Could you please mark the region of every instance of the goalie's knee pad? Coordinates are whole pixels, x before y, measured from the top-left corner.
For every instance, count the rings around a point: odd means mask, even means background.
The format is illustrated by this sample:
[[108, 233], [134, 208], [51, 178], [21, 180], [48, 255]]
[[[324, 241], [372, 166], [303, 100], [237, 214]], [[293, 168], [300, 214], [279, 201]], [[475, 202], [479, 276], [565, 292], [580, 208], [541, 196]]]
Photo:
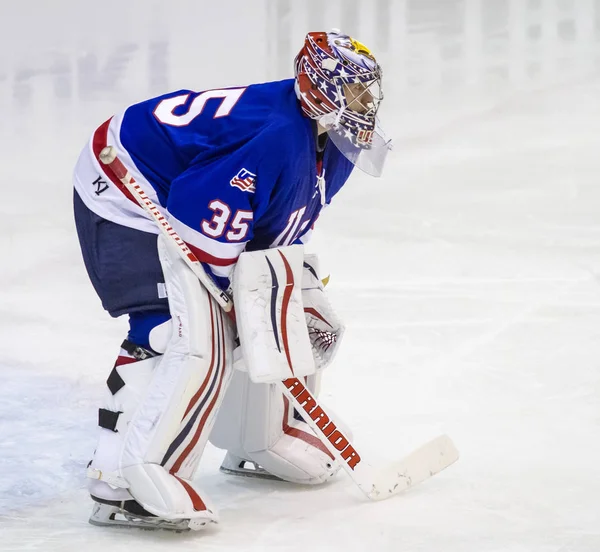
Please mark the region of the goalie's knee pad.
[[[235, 371], [232, 381], [210, 437], [211, 442], [219, 448], [225, 449], [229, 452], [224, 465], [227, 471], [252, 476], [254, 471], [243, 472], [242, 465], [245, 461], [256, 463], [266, 472], [286, 481], [303, 484], [319, 484], [328, 480], [341, 468], [338, 463], [316, 435], [295, 411], [281, 391], [273, 384], [254, 384], [245, 372]], [[315, 390], [317, 376], [310, 376], [308, 380], [308, 387]], [[232, 458], [239, 463], [239, 471], [232, 464]]]
[[[216, 510], [209, 504], [203, 492], [192, 481], [218, 409], [228, 385], [232, 369], [233, 334], [230, 322], [182, 260], [169, 254], [163, 242], [159, 238], [159, 252], [169, 296], [170, 321], [157, 328], [150, 336], [150, 347], [162, 355], [114, 367], [108, 382], [110, 393], [106, 408], [101, 409], [101, 437], [88, 474], [97, 480], [91, 484], [92, 495], [104, 500], [127, 500], [127, 494], [153, 515], [168, 520], [217, 520]], [[107, 496], [109, 487], [114, 493], [112, 497]]]

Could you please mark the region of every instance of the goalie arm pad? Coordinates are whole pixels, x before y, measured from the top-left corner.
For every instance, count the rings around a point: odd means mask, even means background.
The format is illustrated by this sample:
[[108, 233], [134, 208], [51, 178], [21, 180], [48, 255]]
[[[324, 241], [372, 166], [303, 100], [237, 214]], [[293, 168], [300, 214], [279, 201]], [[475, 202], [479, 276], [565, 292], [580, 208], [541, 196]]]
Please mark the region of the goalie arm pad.
[[302, 297], [304, 308], [305, 318], [315, 364], [317, 370], [321, 370], [331, 364], [338, 350], [345, 330], [345, 326], [338, 316], [330, 302], [324, 287], [324, 282], [320, 277], [318, 258], [315, 254], [305, 256], [303, 264]]
[[304, 254], [302, 245], [294, 245], [286, 247], [242, 253], [237, 262], [232, 282], [238, 332], [245, 366], [251, 380], [256, 383], [271, 383], [294, 377], [301, 377], [313, 374], [315, 370], [307, 326], [305, 320], [301, 289]]

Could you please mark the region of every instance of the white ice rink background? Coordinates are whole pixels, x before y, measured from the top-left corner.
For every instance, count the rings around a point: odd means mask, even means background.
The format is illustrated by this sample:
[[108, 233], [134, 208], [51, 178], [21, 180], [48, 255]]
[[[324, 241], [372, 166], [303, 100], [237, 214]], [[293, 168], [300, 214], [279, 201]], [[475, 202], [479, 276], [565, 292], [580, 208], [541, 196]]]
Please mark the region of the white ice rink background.
[[[23, 0], [0, 5], [0, 551], [215, 551], [598, 552], [600, 545], [600, 6], [599, 0], [163, 0]], [[314, 243], [331, 275], [330, 291], [348, 327], [342, 350], [324, 379], [323, 399], [348, 421], [363, 454], [381, 462], [399, 457], [438, 433], [449, 432], [463, 455], [456, 465], [419, 487], [384, 503], [367, 503], [343, 473], [325, 487], [305, 490], [291, 485], [234, 479], [217, 472], [223, 453], [209, 446], [198, 476], [209, 497], [220, 507], [221, 525], [204, 533], [177, 535], [96, 528], [87, 523], [91, 503], [85, 492], [84, 469], [95, 444], [96, 408], [128, 323], [104, 314], [83, 269], [71, 214], [71, 171], [80, 149], [97, 126], [127, 104], [179, 88], [206, 89], [288, 77], [305, 31], [335, 27], [351, 33], [374, 50], [384, 67], [385, 103], [382, 122], [397, 143], [382, 180], [355, 175], [322, 218]]]

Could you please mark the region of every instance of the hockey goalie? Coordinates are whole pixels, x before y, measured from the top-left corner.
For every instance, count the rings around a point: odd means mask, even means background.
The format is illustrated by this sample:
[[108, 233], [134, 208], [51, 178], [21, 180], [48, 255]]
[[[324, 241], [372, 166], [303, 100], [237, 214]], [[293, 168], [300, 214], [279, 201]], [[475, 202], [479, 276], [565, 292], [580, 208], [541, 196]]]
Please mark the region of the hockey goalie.
[[[338, 31], [309, 33], [295, 61], [294, 79], [198, 92], [182, 90], [132, 105], [99, 126], [79, 157], [74, 174], [74, 207], [76, 227], [87, 272], [104, 308], [114, 317], [128, 315], [130, 329], [107, 381], [107, 399], [98, 412], [99, 441], [88, 470], [90, 496], [94, 502], [91, 522], [100, 525], [123, 525], [180, 530], [198, 529], [219, 519], [215, 505], [202, 489], [198, 466], [208, 440], [227, 452], [221, 469], [228, 474], [278, 479], [304, 485], [324, 484], [335, 475], [340, 465], [275, 384], [291, 376], [301, 379], [315, 395], [321, 373], [332, 361], [341, 342], [344, 327], [327, 299], [316, 258], [304, 254], [303, 248], [321, 212], [347, 181], [354, 167], [379, 177], [390, 145], [379, 127], [377, 115], [382, 100], [381, 67], [365, 45]], [[100, 161], [100, 153], [111, 145], [138, 185], [224, 293], [233, 295], [236, 307], [235, 321], [221, 309], [145, 211]]]

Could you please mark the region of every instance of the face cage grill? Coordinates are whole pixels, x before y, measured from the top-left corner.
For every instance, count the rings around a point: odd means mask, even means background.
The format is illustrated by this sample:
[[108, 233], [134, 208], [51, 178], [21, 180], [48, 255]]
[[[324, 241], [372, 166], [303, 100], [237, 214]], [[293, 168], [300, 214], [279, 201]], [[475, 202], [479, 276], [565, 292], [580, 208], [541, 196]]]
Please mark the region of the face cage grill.
[[[376, 117], [383, 97], [381, 89], [381, 77], [380, 73], [372, 73], [372, 80], [365, 79], [366, 82], [361, 79], [360, 83], [364, 85], [364, 90], [348, 104], [344, 90], [344, 85], [358, 84], [347, 78], [337, 77], [333, 80], [336, 89], [337, 96], [339, 99], [340, 108], [335, 118], [334, 126], [351, 141], [354, 146], [363, 149], [370, 149], [373, 132], [375, 129], [377, 121]], [[370, 93], [374, 106], [365, 113], [359, 113], [351, 108], [351, 104], [367, 92]], [[374, 94], [371, 90], [375, 84], [377, 87]]]
[[[383, 95], [381, 85], [381, 76], [376, 73], [371, 73], [372, 79], [362, 79], [357, 82], [345, 82], [348, 80], [341, 77], [334, 77], [333, 82], [336, 87], [338, 97], [342, 100], [340, 107], [350, 113], [350, 118], [353, 115], [358, 122], [369, 121], [374, 121], [384, 96]], [[350, 102], [348, 102], [344, 86], [352, 86], [360, 83], [363, 87], [359, 94], [355, 95]], [[368, 109], [365, 113], [355, 110], [352, 106], [356, 101], [358, 105]], [[370, 102], [365, 102], [363, 98], [368, 94], [370, 98]], [[368, 105], [369, 103], [374, 104], [369, 109]]]
[[[358, 76], [339, 76], [327, 77], [318, 65], [313, 65], [314, 61], [310, 54], [296, 60], [298, 73], [306, 75], [313, 86], [320, 90], [335, 106], [334, 110], [317, 101], [311, 100], [311, 94], [305, 94], [303, 110], [308, 117], [319, 120], [326, 115], [329, 120], [328, 125], [330, 124], [349, 139], [357, 148], [366, 149], [371, 147], [370, 138], [376, 126], [376, 118], [383, 96], [381, 84], [382, 78], [381, 69]], [[373, 105], [365, 114], [353, 110], [350, 104], [360, 100], [366, 93], [370, 94]], [[355, 85], [363, 83], [364, 89], [348, 104], [343, 85]], [[330, 85], [334, 87], [334, 98], [331, 93]], [[365, 107], [364, 102], [359, 102]]]

